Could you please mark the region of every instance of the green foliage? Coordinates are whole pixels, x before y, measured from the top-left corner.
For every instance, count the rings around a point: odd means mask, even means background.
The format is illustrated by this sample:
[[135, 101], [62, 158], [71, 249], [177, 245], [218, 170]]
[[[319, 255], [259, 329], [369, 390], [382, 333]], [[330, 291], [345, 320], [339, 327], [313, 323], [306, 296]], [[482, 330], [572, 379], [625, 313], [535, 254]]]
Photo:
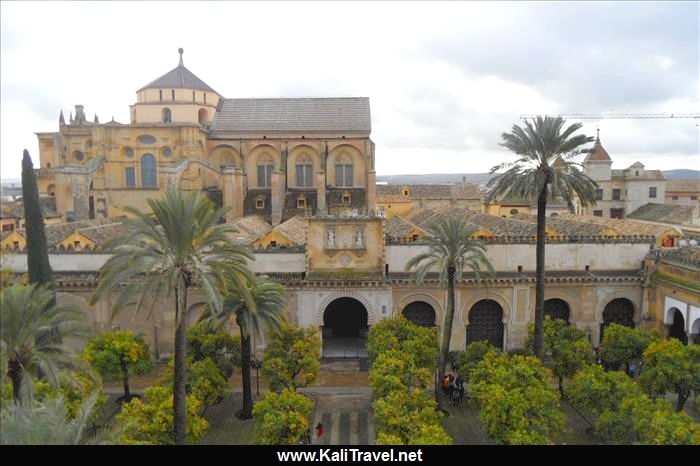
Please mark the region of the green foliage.
[[21, 391], [26, 399], [30, 399], [32, 391], [32, 378], [40, 371], [46, 380], [55, 386], [58, 385], [58, 374], [61, 369], [83, 369], [79, 359], [53, 338], [46, 338], [48, 329], [52, 330], [52, 335], [58, 337], [58, 342], [63, 337], [73, 337], [80, 338], [90, 333], [83, 314], [77, 307], [69, 306], [55, 305], [53, 291], [46, 285], [24, 285], [16, 284], [0, 291], [0, 340], [3, 352], [7, 360], [7, 374], [17, 391]]
[[606, 411], [614, 411], [618, 410], [623, 399], [627, 396], [633, 396], [641, 394], [641, 389], [634, 381], [623, 372], [619, 371], [605, 371], [601, 366], [593, 365], [581, 369], [573, 378], [567, 391], [569, 400], [578, 408], [588, 410], [599, 416]]
[[617, 411], [605, 411], [599, 418], [596, 425], [597, 433], [611, 443], [620, 444], [677, 445], [700, 445], [700, 424], [696, 423], [686, 413], [674, 413], [671, 404], [664, 400], [654, 400], [643, 394], [624, 397]]
[[284, 324], [280, 327], [279, 333], [274, 334], [269, 344], [265, 350], [262, 370], [272, 389], [278, 392], [286, 388], [294, 390], [300, 387], [304, 387], [314, 382], [318, 375], [320, 368], [321, 340], [317, 328], [303, 328]]
[[29, 278], [30, 283], [44, 284], [53, 288], [52, 272], [49, 261], [45, 228], [39, 198], [39, 194], [32, 161], [29, 152], [25, 149], [23, 154], [22, 165], [22, 188], [27, 246], [27, 258]]
[[83, 352], [83, 359], [98, 371], [102, 376], [108, 380], [128, 381], [129, 377], [133, 375], [142, 375], [150, 372], [153, 366], [149, 346], [144, 340], [142, 335], [135, 335], [130, 331], [117, 331], [108, 332], [94, 337], [89, 341]]
[[440, 424], [441, 413], [436, 410], [435, 401], [426, 390], [415, 388], [405, 388], [392, 391], [385, 396], [375, 399], [373, 403], [373, 409], [378, 436], [376, 442], [384, 444], [394, 444], [411, 445], [420, 444], [424, 441], [434, 441], [438, 444], [451, 444], [452, 440], [444, 431]]
[[102, 430], [92, 434], [90, 427], [95, 416], [95, 411], [100, 395], [96, 392], [89, 395], [79, 406], [74, 415], [70, 415], [63, 397], [51, 398], [32, 404], [21, 405], [12, 403], [3, 407], [0, 416], [0, 445], [69, 445], [110, 444], [114, 442], [115, 436], [112, 430]]
[[480, 408], [480, 418], [491, 438], [503, 444], [551, 444], [555, 435], [564, 428], [564, 416], [559, 407], [559, 397], [551, 385], [551, 373], [536, 357], [513, 355], [502, 353], [487, 353], [483, 360], [471, 373], [473, 381], [470, 385], [470, 391]]
[[[551, 356], [552, 362], [551, 368], [554, 374], [558, 378], [560, 394], [564, 397], [563, 380], [572, 376], [582, 368], [594, 362], [594, 355], [592, 347], [588, 341], [586, 333], [560, 319], [553, 319], [545, 315], [544, 324], [544, 351]], [[534, 325], [529, 325], [526, 346], [529, 352], [533, 353], [534, 335]]]
[[418, 367], [412, 355], [408, 353], [395, 350], [389, 350], [379, 355], [374, 362], [369, 377], [369, 382], [375, 398], [380, 398], [386, 396], [393, 391], [402, 390], [406, 390], [412, 388], [426, 389], [432, 381], [432, 373], [429, 369]]
[[613, 369], [627, 368], [630, 362], [641, 358], [647, 346], [657, 338], [655, 334], [649, 331], [631, 328], [617, 324], [611, 324], [605, 328], [600, 355], [603, 362], [609, 367]]
[[674, 391], [678, 396], [677, 411], [682, 410], [684, 403], [691, 395], [693, 391], [700, 392], [700, 346], [696, 345], [686, 346], [676, 339], [672, 338], [651, 343], [644, 352], [643, 358], [644, 368], [639, 378], [639, 382], [650, 395], [659, 395]]
[[[171, 390], [166, 387], [159, 386], [146, 389], [145, 394], [146, 403], [137, 398], [123, 405], [122, 410], [116, 417], [121, 433], [120, 443], [131, 445], [169, 445], [174, 444], [173, 431], [173, 398]], [[203, 436], [208, 427], [208, 422], [199, 415], [203, 403], [193, 395], [187, 395], [187, 402], [186, 427], [187, 433], [187, 443], [193, 444]]]
[[467, 346], [464, 352], [460, 352], [458, 358], [458, 373], [468, 384], [470, 381], [470, 373], [478, 366], [488, 353], [501, 351], [487, 341], [477, 341], [467, 345]]
[[83, 404], [91, 395], [95, 394], [96, 398], [91, 410], [92, 416], [89, 420], [94, 423], [98, 421], [101, 415], [108, 398], [102, 387], [101, 383], [82, 373], [70, 372], [72, 373], [64, 373], [59, 376], [59, 386], [53, 386], [45, 380], [39, 380], [34, 385], [34, 401], [41, 403], [46, 403], [53, 399], [62, 398], [66, 410], [67, 420], [72, 420], [77, 416]]
[[370, 362], [374, 362], [378, 355], [390, 350], [395, 350], [413, 355], [417, 366], [433, 370], [436, 366], [437, 352], [437, 334], [434, 328], [427, 328], [415, 325], [402, 316], [389, 319], [384, 319], [371, 327], [369, 331], [367, 344]]
[[368, 347], [372, 363], [369, 378], [375, 399], [373, 403], [375, 422], [377, 429], [377, 443], [383, 445], [451, 444], [452, 440], [440, 424], [440, 413], [436, 409], [436, 403], [428, 390], [436, 364], [437, 348], [436, 333], [434, 329], [419, 327], [401, 316], [396, 318], [382, 320], [370, 329], [368, 340]]
[[230, 379], [236, 367], [241, 367], [240, 337], [232, 335], [226, 331], [217, 328], [211, 324], [203, 323], [198, 323], [187, 330], [187, 344], [188, 356], [194, 361], [200, 361], [208, 358], [215, 362], [216, 365], [226, 379]]
[[279, 394], [274, 392], [267, 392], [261, 401], [257, 402], [253, 410], [253, 414], [258, 421], [256, 427], [256, 444], [267, 445], [298, 445], [310, 431], [310, 418], [313, 408], [313, 401], [289, 388], [285, 388]]
[[[228, 393], [228, 382], [214, 362], [209, 357], [195, 362], [188, 360], [187, 381], [186, 388], [187, 394], [192, 396], [201, 402], [202, 408], [212, 406], [222, 401]], [[174, 361], [172, 357], [168, 363], [167, 369], [164, 371], [159, 380], [159, 384], [172, 390], [174, 377]]]

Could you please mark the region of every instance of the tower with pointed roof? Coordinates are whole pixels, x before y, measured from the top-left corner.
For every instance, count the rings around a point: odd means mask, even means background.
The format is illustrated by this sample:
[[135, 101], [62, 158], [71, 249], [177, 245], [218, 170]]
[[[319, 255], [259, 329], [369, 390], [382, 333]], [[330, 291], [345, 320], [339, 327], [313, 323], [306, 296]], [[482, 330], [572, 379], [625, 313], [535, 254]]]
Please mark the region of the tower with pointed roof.
[[221, 97], [216, 91], [184, 66], [183, 55], [184, 51], [181, 47], [178, 51], [180, 56], [178, 66], [143, 87], [137, 91], [137, 102], [131, 106], [131, 124], [198, 124], [202, 126], [208, 126], [213, 118]]
[[600, 130], [598, 129], [596, 138], [593, 149], [586, 157], [583, 163], [584, 172], [595, 181], [606, 181], [611, 179], [611, 171], [612, 161], [608, 153], [600, 141]]

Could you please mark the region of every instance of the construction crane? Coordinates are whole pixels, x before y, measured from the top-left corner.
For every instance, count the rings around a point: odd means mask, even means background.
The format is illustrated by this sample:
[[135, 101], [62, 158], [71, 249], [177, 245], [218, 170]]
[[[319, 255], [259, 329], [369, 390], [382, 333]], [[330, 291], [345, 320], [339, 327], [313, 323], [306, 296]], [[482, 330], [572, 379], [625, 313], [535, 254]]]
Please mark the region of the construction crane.
[[660, 113], [656, 114], [642, 113], [621, 113], [617, 114], [611, 113], [590, 114], [586, 113], [562, 113], [564, 114], [548, 115], [538, 115], [526, 114], [520, 115], [520, 119], [525, 120], [534, 119], [538, 116], [548, 116], [557, 117], [557, 116], [574, 119], [646, 119], [691, 119], [700, 120], [700, 113]]

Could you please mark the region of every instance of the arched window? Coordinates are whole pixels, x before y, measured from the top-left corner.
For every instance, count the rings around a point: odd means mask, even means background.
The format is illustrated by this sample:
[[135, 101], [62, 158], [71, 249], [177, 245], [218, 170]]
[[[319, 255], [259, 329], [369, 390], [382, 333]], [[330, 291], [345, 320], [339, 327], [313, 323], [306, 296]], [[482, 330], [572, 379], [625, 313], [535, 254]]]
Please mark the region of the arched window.
[[313, 165], [311, 160], [306, 156], [302, 156], [297, 160], [296, 165], [296, 187], [313, 187]]
[[269, 156], [263, 156], [258, 160], [257, 169], [257, 183], [258, 187], [262, 188], [266, 188], [271, 187], [271, 175], [274, 168], [274, 164], [272, 160]]
[[335, 185], [341, 187], [353, 187], [353, 168], [352, 161], [349, 157], [345, 156], [340, 156], [336, 162], [335, 167]]
[[209, 120], [208, 113], [206, 109], [203, 108], [198, 111], [198, 120], [199, 124], [204, 126]]
[[142, 187], [157, 187], [156, 158], [151, 154], [144, 154], [141, 160], [141, 183]]
[[171, 111], [169, 108], [164, 108], [162, 111], [162, 122], [165, 123], [170, 123], [172, 122]]

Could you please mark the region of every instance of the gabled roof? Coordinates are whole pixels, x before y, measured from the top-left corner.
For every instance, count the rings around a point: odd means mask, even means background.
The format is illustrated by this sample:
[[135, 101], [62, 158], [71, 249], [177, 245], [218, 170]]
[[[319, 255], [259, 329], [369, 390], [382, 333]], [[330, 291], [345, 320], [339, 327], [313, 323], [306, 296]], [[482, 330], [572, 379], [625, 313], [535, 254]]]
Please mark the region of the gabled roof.
[[666, 186], [666, 193], [674, 192], [695, 193], [700, 192], [700, 177], [695, 179], [671, 179], [667, 181]]
[[233, 234], [236, 241], [245, 244], [249, 244], [266, 234], [272, 230], [272, 226], [268, 223], [259, 215], [250, 215], [233, 220], [231, 223], [239, 232]]
[[[460, 183], [456, 184], [412, 184], [408, 185], [390, 184], [376, 184], [376, 193], [377, 197], [380, 202], [404, 202], [417, 199], [436, 199], [473, 200], [480, 201], [481, 195], [480, 191], [477, 185], [469, 183]], [[403, 189], [408, 189], [408, 196], [403, 196]]]
[[180, 61], [177, 67], [148, 84], [137, 91], [138, 92], [146, 89], [155, 88], [182, 88], [207, 91], [218, 94], [213, 89], [184, 66], [182, 58], [182, 49], [180, 49]]
[[305, 244], [306, 240], [306, 231], [308, 220], [308, 218], [302, 215], [297, 215], [278, 225], [272, 231], [278, 232], [296, 246], [301, 246]]
[[597, 140], [594, 145], [592, 152], [587, 155], [584, 162], [595, 161], [612, 161], [607, 151], [603, 147], [599, 140]]
[[251, 98], [223, 99], [220, 110], [215, 114], [211, 127], [211, 132], [264, 132], [305, 131], [309, 132], [330, 131], [339, 132], [348, 131], [369, 133], [371, 129], [369, 98], [363, 97], [335, 97], [333, 98]]

